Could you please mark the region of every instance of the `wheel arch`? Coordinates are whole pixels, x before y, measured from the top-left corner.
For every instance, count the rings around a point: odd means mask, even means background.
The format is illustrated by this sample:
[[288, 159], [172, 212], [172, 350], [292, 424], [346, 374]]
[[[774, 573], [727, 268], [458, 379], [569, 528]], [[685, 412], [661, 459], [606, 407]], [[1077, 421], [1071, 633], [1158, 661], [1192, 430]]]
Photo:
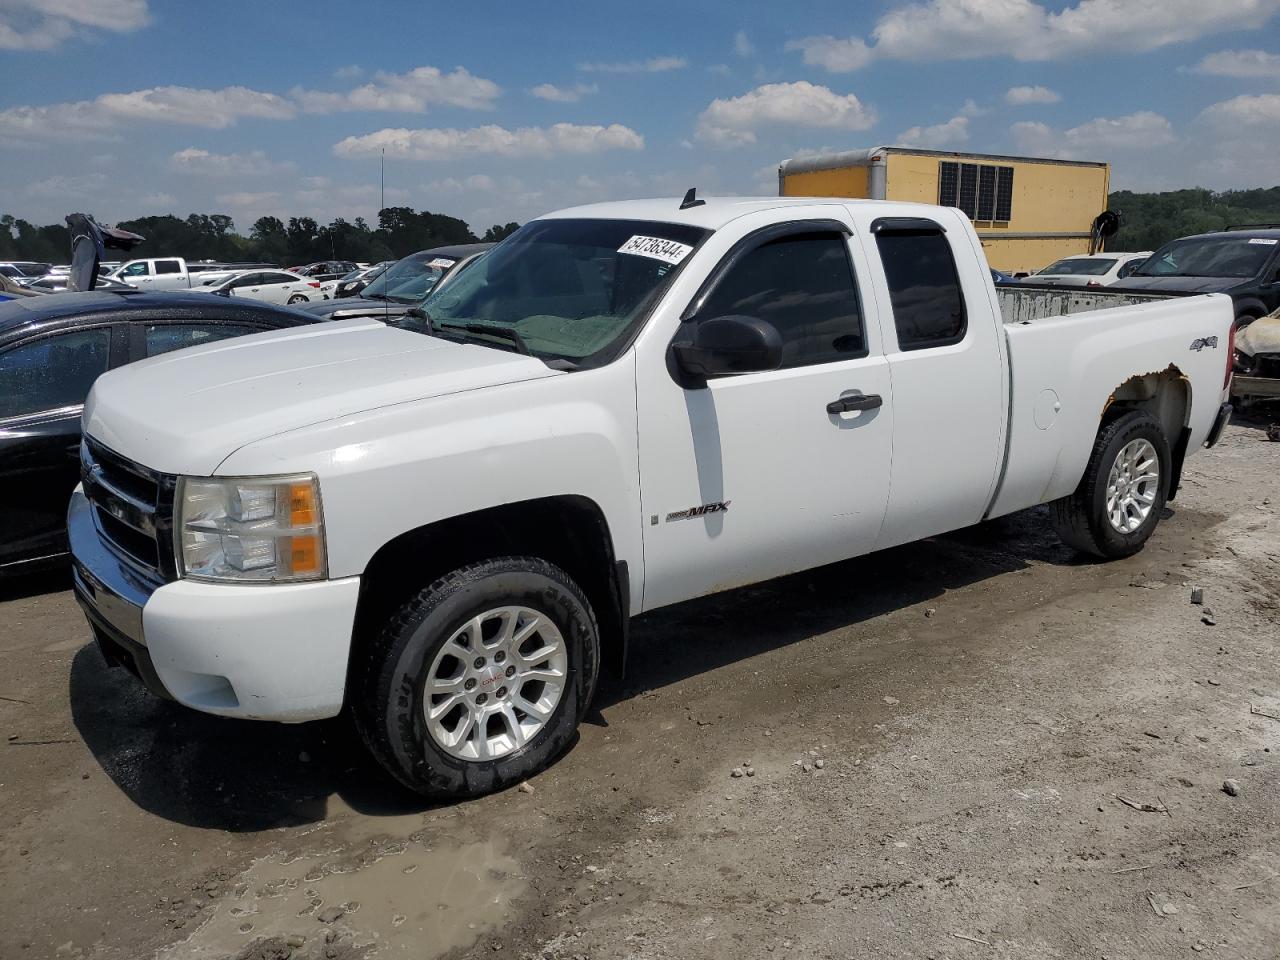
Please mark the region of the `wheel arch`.
[[381, 546], [371, 557], [361, 577], [361, 589], [353, 633], [353, 645], [358, 645], [413, 593], [459, 566], [503, 556], [536, 556], [561, 568], [579, 584], [591, 605], [599, 627], [603, 665], [621, 674], [625, 662], [630, 612], [630, 578], [626, 562], [617, 560], [607, 519], [598, 504], [583, 495], [567, 495], [532, 499], [483, 509], [438, 521], [404, 532]]
[[1108, 396], [1100, 418], [1099, 433], [1119, 417], [1130, 411], [1145, 411], [1159, 421], [1169, 443], [1171, 456], [1171, 471], [1168, 500], [1173, 500], [1178, 488], [1191, 433], [1189, 423], [1192, 407], [1192, 386], [1188, 377], [1173, 363], [1163, 370], [1135, 375], [1125, 380]]

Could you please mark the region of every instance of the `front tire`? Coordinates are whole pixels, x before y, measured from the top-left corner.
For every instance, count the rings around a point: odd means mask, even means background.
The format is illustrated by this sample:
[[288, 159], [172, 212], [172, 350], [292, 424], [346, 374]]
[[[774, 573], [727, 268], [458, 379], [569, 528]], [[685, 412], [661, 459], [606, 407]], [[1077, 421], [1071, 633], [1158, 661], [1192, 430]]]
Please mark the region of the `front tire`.
[[1168, 440], [1159, 421], [1146, 412], [1130, 410], [1100, 430], [1088, 466], [1075, 492], [1049, 504], [1054, 527], [1065, 544], [1081, 552], [1106, 559], [1117, 559], [1137, 553], [1154, 532], [1166, 503], [1171, 472], [1171, 456]]
[[393, 613], [376, 636], [353, 653], [353, 714], [359, 731], [374, 756], [398, 780], [417, 793], [441, 799], [474, 796], [507, 787], [541, 770], [568, 745], [593, 695], [599, 664], [599, 632], [594, 615], [580, 588], [563, 570], [536, 557], [506, 557], [466, 566], [437, 579]]

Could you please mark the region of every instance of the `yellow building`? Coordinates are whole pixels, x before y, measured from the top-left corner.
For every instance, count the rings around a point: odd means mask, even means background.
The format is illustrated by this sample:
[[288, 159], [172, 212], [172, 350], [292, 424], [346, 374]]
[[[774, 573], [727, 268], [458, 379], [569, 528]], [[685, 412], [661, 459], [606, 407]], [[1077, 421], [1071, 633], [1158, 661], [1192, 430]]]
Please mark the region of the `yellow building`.
[[874, 148], [785, 161], [779, 166], [779, 195], [786, 196], [845, 197], [933, 203], [961, 208], [973, 221], [991, 266], [1010, 273], [1035, 271], [1066, 255], [1088, 254], [1093, 220], [1107, 208], [1110, 170], [1107, 163], [946, 152], [884, 146]]

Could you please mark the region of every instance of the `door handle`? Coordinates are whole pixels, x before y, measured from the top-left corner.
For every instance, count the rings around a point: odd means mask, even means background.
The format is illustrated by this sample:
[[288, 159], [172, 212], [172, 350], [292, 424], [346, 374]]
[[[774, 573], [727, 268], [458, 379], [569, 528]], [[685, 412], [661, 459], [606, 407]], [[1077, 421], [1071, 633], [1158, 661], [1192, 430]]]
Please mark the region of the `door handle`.
[[843, 413], [875, 409], [881, 407], [883, 403], [882, 397], [876, 394], [868, 395], [859, 394], [842, 397], [827, 404], [826, 409], [829, 414], [835, 415]]

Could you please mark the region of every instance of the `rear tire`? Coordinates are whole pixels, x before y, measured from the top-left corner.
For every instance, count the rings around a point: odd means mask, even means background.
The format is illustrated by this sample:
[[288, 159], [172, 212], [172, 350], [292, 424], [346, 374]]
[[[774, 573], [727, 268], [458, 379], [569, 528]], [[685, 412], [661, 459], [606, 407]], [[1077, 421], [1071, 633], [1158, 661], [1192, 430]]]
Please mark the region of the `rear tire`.
[[1099, 432], [1087, 468], [1075, 492], [1048, 505], [1055, 530], [1065, 544], [1080, 552], [1107, 559], [1116, 559], [1138, 553], [1153, 533], [1166, 504], [1171, 467], [1170, 446], [1159, 421], [1143, 411], [1131, 411], [1118, 417]]
[[306, 296], [300, 295], [293, 295], [287, 301], [289, 305], [295, 305], [301, 303], [306, 303], [310, 301]]
[[476, 796], [509, 786], [540, 771], [568, 745], [595, 691], [599, 662], [599, 631], [592, 611], [580, 588], [563, 570], [536, 557], [504, 557], [459, 568], [430, 584], [392, 614], [376, 635], [352, 651], [352, 709], [357, 728], [372, 754], [398, 780], [419, 794], [440, 799]]

